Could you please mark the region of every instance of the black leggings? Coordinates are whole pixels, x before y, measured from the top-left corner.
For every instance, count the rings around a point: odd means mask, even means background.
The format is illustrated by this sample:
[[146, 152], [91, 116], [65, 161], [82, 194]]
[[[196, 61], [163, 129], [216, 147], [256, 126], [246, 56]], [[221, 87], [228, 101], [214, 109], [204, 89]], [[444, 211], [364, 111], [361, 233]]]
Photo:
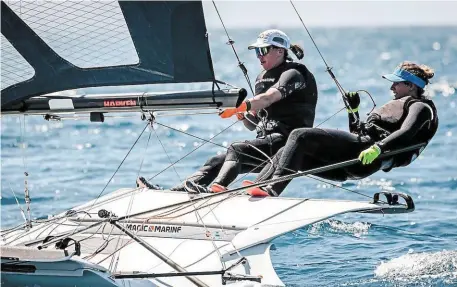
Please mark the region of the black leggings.
[[[333, 129], [307, 128], [300, 128], [293, 131], [290, 135], [285, 146], [277, 153], [273, 159], [273, 165], [267, 164], [260, 173], [255, 181], [258, 181], [283, 176], [299, 170], [307, 170], [357, 158], [361, 151], [369, 147], [374, 143], [371, 138]], [[381, 169], [381, 163], [377, 161], [369, 165], [365, 165], [357, 164], [353, 166], [332, 170], [314, 175], [327, 179], [338, 181], [344, 181], [348, 179], [358, 179], [366, 177]], [[290, 181], [276, 183], [271, 186], [276, 193], [280, 194], [285, 188]]]
[[232, 143], [228, 149], [226, 154], [218, 155], [211, 158], [193, 175], [188, 179], [192, 179], [199, 184], [208, 185], [213, 181], [224, 186], [228, 186], [240, 173], [259, 173], [268, 161], [268, 159], [261, 152], [265, 153], [267, 156], [272, 157], [286, 143], [287, 137], [278, 133], [274, 133], [263, 138], [258, 138], [241, 142]]

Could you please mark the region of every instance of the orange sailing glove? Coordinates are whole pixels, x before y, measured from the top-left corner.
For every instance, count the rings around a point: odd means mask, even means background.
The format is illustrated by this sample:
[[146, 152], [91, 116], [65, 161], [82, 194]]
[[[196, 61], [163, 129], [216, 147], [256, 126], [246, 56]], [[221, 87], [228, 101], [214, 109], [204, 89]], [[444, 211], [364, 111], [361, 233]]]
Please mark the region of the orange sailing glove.
[[222, 118], [228, 118], [236, 114], [237, 113], [242, 113], [250, 110], [251, 106], [250, 102], [249, 101], [245, 101], [237, 108], [228, 108], [222, 111], [219, 115]]

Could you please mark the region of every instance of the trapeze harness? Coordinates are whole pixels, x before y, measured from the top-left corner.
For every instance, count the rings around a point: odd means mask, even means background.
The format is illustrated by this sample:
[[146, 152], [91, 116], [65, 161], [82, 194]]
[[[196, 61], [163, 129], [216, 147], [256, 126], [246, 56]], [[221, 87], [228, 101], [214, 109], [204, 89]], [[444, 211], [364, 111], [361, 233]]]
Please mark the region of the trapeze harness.
[[[317, 102], [317, 86], [313, 75], [303, 64], [292, 62], [285, 62], [277, 67], [267, 71], [263, 71], [257, 78], [255, 84], [255, 94], [257, 95], [265, 92], [272, 87], [276, 88], [281, 92], [282, 98], [268, 107], [256, 114], [256, 116], [259, 121], [257, 125], [257, 137], [261, 138], [273, 133], [279, 133], [287, 136], [293, 129], [301, 127], [312, 127], [315, 119], [315, 109]], [[293, 69], [298, 71], [304, 76], [304, 84], [293, 79], [288, 79], [287, 83], [281, 83], [280, 79], [282, 74]], [[298, 85], [303, 85], [303, 88]]]
[[[375, 109], [369, 116], [366, 122], [362, 128], [362, 133], [371, 137], [384, 152], [389, 144], [385, 139], [394, 132], [400, 129], [408, 114], [409, 108], [412, 104], [419, 102], [423, 103], [429, 108], [432, 115], [430, 120], [426, 120], [419, 128], [413, 139], [405, 143], [401, 142], [402, 146], [395, 146], [395, 148], [399, 148], [421, 143], [427, 143], [433, 137], [437, 130], [438, 126], [438, 119], [436, 107], [432, 101], [427, 99], [419, 99], [409, 96], [398, 99], [392, 100], [387, 103], [378, 109]], [[406, 166], [416, 159], [426, 146], [422, 146], [421, 148], [410, 152], [407, 152], [396, 155], [384, 161], [381, 169], [386, 172], [390, 171], [394, 167]]]

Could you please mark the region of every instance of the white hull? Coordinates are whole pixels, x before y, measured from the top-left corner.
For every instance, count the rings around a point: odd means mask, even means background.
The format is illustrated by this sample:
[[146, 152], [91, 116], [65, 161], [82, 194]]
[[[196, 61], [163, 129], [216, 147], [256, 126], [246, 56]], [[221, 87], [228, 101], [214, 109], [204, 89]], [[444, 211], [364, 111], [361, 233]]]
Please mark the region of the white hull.
[[[165, 206], [188, 201], [191, 196], [187, 193], [141, 189], [122, 189], [73, 209], [77, 214], [64, 217], [65, 213], [58, 215], [53, 223], [35, 223], [29, 231], [21, 230], [2, 234], [2, 246], [25, 246], [33, 248], [33, 252], [20, 252], [18, 256], [13, 256], [36, 268], [35, 272], [23, 273], [15, 271], [9, 272], [2, 271], [2, 280], [10, 280], [11, 287], [26, 282], [49, 287], [52, 281], [62, 287], [67, 281], [73, 286], [197, 286], [186, 277], [173, 277], [126, 279], [109, 279], [109, 274], [160, 273], [176, 272], [176, 270], [166, 263], [158, 256], [146, 249], [144, 245], [152, 247], [188, 272], [217, 271], [224, 270], [245, 257], [244, 264], [238, 264], [226, 272], [236, 275], [246, 275], [261, 278], [261, 283], [250, 281], [227, 281], [228, 286], [284, 286], [272, 266], [269, 252], [272, 240], [280, 235], [331, 217], [348, 212], [379, 212], [381, 208], [386, 212], [408, 212], [405, 206], [376, 204], [365, 202], [280, 198], [256, 198], [245, 195], [224, 194], [219, 196], [202, 195], [194, 198], [195, 202], [180, 204], [170, 208]], [[37, 250], [45, 237], [72, 231], [78, 228], [87, 230], [66, 236], [81, 243], [81, 255], [58, 259], [53, 257], [48, 259], [45, 250], [56, 250], [54, 242], [42, 251]], [[120, 217], [127, 215], [143, 213], [118, 222], [120, 225], [143, 240], [143, 246], [137, 242], [106, 220], [99, 218], [97, 213], [103, 209]], [[208, 286], [223, 286], [222, 275], [193, 276]], [[88, 268], [86, 272], [74, 272], [62, 271], [62, 259], [67, 265], [80, 264], [80, 269]], [[76, 248], [71, 245], [65, 250], [70, 253]], [[166, 207], [157, 211], [150, 211], [161, 207]], [[87, 226], [98, 223], [98, 225], [91, 228]], [[2, 263], [8, 262], [2, 255]], [[95, 263], [98, 268], [88, 267]]]

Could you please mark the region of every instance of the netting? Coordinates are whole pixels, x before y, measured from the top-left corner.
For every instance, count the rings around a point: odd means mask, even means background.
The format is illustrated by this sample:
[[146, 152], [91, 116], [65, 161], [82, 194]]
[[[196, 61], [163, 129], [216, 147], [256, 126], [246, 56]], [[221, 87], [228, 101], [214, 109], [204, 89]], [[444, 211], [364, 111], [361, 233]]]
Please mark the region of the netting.
[[24, 81], [29, 79], [33, 77], [35, 73], [33, 68], [14, 48], [6, 39], [2, 34], [1, 37], [1, 90], [16, 83]]
[[[129, 65], [138, 63], [139, 59], [119, 5], [117, 1], [6, 1], [7, 5], [52, 49], [60, 56], [77, 67], [88, 68], [111, 66]], [[1, 49], [2, 55], [2, 90], [10, 85], [27, 79], [33, 76], [33, 70], [15, 50], [3, 36]], [[23, 65], [28, 66], [25, 70]]]

